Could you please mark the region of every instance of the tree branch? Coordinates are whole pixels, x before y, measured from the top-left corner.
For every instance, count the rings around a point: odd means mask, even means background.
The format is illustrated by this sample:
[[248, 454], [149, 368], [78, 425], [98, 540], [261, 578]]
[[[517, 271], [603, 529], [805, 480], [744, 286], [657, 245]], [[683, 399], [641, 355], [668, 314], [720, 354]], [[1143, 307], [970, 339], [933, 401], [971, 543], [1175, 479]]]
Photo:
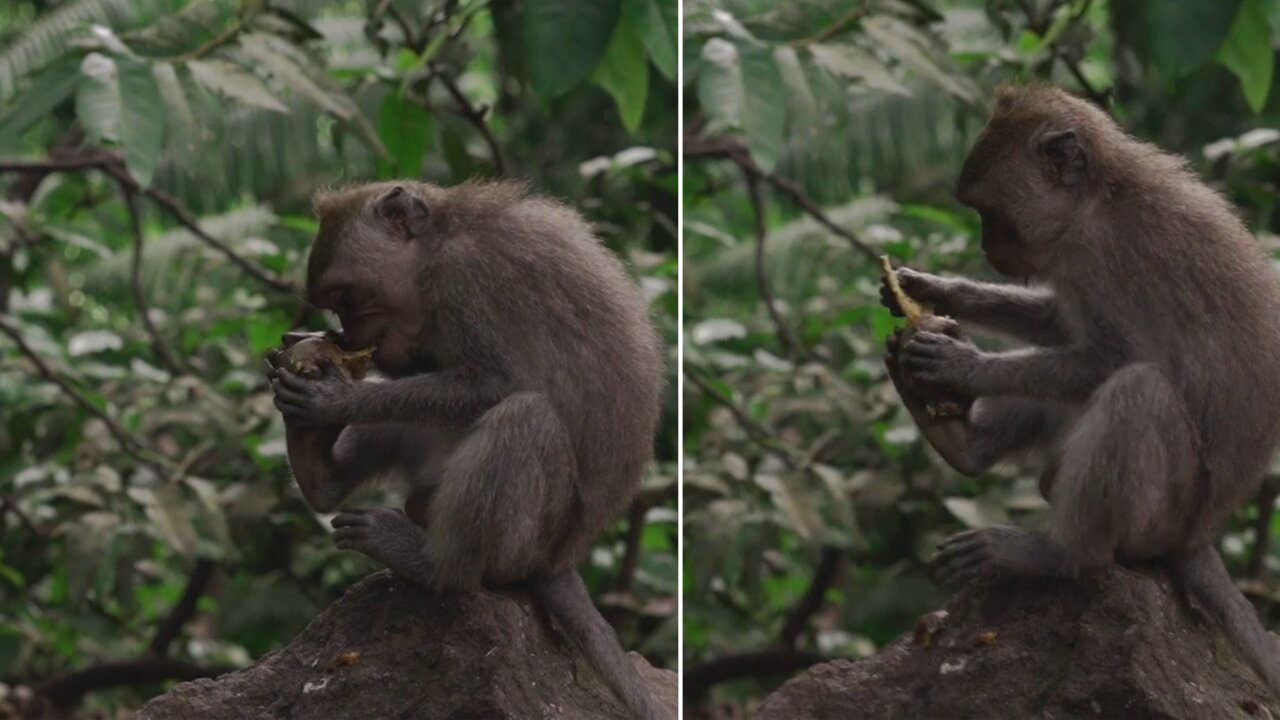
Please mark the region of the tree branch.
[[794, 648], [800, 636], [812, 615], [822, 608], [826, 593], [834, 581], [846, 555], [843, 550], [832, 546], [823, 546], [818, 566], [805, 593], [788, 614], [779, 636], [779, 645], [786, 648]]
[[214, 563], [207, 559], [200, 559], [196, 563], [191, 572], [180, 598], [158, 629], [148, 648], [148, 653], [157, 656], [166, 656], [170, 646], [180, 633], [184, 625], [194, 616], [199, 598], [203, 595], [215, 568]]
[[506, 170], [503, 158], [497, 142], [485, 119], [488, 108], [484, 106], [473, 106], [457, 85], [453, 78], [441, 70], [432, 62], [430, 66], [432, 76], [440, 80], [448, 93], [459, 106], [454, 112], [469, 122], [482, 136], [489, 149], [497, 176], [501, 177], [506, 175]]
[[690, 705], [716, 684], [747, 677], [791, 674], [832, 658], [817, 654], [789, 649], [772, 649], [762, 651], [725, 655], [691, 667], [686, 667], [683, 677], [683, 695], [686, 705]]
[[234, 264], [259, 281], [278, 291], [295, 295], [299, 294], [299, 289], [289, 282], [273, 276], [265, 270], [238, 254], [223, 242], [211, 236], [200, 227], [196, 219], [175, 197], [155, 188], [142, 188], [125, 168], [122, 158], [114, 152], [95, 150], [64, 156], [54, 156], [39, 160], [6, 159], [0, 157], [0, 172], [28, 172], [37, 171], [56, 172], [95, 169], [101, 170], [134, 191], [144, 194], [163, 207], [185, 228], [206, 244], [218, 251]]
[[120, 686], [138, 685], [169, 680], [186, 681], [217, 676], [235, 669], [229, 667], [217, 666], [207, 667], [180, 660], [152, 657], [141, 657], [136, 659], [104, 663], [77, 670], [39, 686], [35, 691], [37, 696], [47, 699], [56, 709], [67, 709], [76, 706], [83, 696], [90, 692]]

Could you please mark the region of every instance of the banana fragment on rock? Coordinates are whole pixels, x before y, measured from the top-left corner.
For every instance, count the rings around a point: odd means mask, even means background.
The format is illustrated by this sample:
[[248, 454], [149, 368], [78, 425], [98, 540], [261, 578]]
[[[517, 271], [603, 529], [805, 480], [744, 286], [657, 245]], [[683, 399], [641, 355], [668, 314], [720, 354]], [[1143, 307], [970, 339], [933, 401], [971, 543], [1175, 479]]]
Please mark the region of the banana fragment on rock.
[[348, 379], [360, 380], [369, 372], [376, 346], [352, 352], [346, 352], [336, 344], [318, 335], [300, 340], [282, 351], [278, 359], [279, 365], [300, 376], [314, 378], [319, 376], [326, 365], [336, 367]]
[[[924, 304], [908, 295], [901, 286], [898, 276], [898, 271], [893, 268], [888, 255], [881, 255], [880, 259], [882, 274], [900, 307], [907, 322], [907, 328], [901, 331], [899, 339], [899, 347], [907, 342], [915, 332], [922, 330], [943, 333], [952, 322], [949, 318], [934, 314], [931, 306]], [[968, 408], [972, 401], [939, 396], [935, 391], [933, 399], [926, 401], [925, 407], [930, 416], [936, 418], [962, 418], [967, 416]]]

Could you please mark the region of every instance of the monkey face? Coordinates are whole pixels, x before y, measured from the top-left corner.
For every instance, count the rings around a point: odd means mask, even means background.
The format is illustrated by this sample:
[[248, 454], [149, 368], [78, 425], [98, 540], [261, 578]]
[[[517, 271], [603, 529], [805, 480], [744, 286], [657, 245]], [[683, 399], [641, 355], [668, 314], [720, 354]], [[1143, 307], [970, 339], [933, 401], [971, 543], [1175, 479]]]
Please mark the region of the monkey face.
[[990, 265], [998, 272], [1004, 275], [1014, 277], [1025, 277], [1037, 274], [1036, 269], [1030, 259], [1030, 251], [1014, 224], [1006, 219], [1001, 212], [981, 212], [982, 224], [981, 242], [984, 254]]

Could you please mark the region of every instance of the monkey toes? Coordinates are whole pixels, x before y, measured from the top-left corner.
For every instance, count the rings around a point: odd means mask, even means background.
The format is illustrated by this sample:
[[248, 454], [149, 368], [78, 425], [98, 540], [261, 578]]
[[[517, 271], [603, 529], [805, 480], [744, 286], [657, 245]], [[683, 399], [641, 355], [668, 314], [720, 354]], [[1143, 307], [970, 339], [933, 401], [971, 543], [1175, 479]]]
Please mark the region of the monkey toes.
[[345, 510], [333, 518], [332, 525], [335, 529], [333, 536], [337, 547], [341, 549], [354, 550], [382, 563], [404, 577], [430, 587], [431, 582], [424, 553], [425, 537], [421, 528], [411, 522], [403, 511], [396, 508], [380, 507], [378, 508]]
[[938, 552], [932, 560], [940, 580], [949, 584], [964, 585], [986, 577], [1030, 576], [1048, 574], [1055, 574], [1053, 568], [1055, 553], [1047, 538], [1031, 531], [1011, 526], [997, 526], [958, 533], [938, 545]]

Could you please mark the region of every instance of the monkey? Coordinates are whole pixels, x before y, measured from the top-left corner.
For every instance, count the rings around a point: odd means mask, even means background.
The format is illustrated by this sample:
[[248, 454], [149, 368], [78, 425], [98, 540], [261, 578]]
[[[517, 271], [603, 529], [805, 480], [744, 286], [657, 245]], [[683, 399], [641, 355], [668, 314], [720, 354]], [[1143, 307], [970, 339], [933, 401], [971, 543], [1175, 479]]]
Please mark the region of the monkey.
[[[1039, 486], [1050, 507], [1050, 533], [1002, 525], [963, 532], [943, 541], [934, 560], [940, 579], [960, 585], [991, 577], [1080, 577], [1119, 562], [1156, 561], [1168, 565], [1176, 582], [1218, 622], [1269, 686], [1280, 693], [1280, 648], [1227, 572], [1213, 540], [1229, 515], [1254, 493], [1280, 440], [1280, 284], [1264, 252], [1225, 199], [1197, 178], [1182, 159], [1126, 134], [1101, 108], [1056, 88], [1003, 86], [997, 91], [994, 110], [961, 167], [956, 197], [981, 215], [981, 248], [994, 271], [1030, 281], [1026, 286], [984, 283], [905, 270], [898, 277], [908, 295], [934, 306], [936, 312], [1028, 343], [1019, 350], [985, 352], [960, 332], [920, 332], [890, 342], [886, 361], [891, 379], [926, 440], [957, 472], [975, 477], [999, 460], [1031, 451], [1048, 459]], [[924, 408], [931, 387], [977, 399], [963, 418], [931, 418]], [[885, 287], [883, 301], [895, 315], [902, 311]]]
[[[310, 304], [335, 313], [342, 329], [334, 337], [345, 350], [372, 349], [371, 362], [385, 381], [355, 381], [330, 366], [318, 377], [302, 377], [281, 366], [269, 371], [274, 401], [284, 418], [290, 465], [305, 499], [318, 513], [339, 512], [332, 520], [336, 547], [360, 552], [434, 593], [462, 593], [486, 587], [528, 586], [635, 716], [646, 719], [674, 717], [633, 668], [612, 629], [596, 609], [575, 566], [597, 534], [626, 511], [651, 460], [664, 380], [664, 352], [645, 297], [618, 257], [598, 240], [578, 213], [557, 201], [534, 195], [525, 184], [508, 181], [440, 186], [414, 180], [360, 185], [317, 193], [313, 205], [320, 224], [307, 261], [306, 292]], [[404, 508], [342, 509], [343, 501], [360, 485], [385, 474], [405, 479], [408, 489]]]

